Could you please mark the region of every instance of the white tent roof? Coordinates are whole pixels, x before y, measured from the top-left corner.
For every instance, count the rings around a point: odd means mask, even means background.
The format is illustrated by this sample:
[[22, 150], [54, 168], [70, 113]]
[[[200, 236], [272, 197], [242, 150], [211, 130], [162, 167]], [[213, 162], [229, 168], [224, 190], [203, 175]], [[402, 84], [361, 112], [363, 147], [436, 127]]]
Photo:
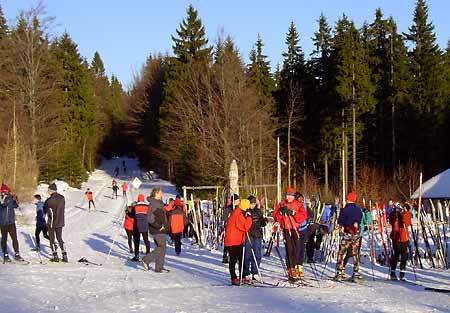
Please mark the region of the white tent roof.
[[[422, 198], [450, 198], [450, 169], [448, 169], [435, 176], [423, 183], [422, 188]], [[415, 199], [419, 197], [419, 188], [414, 193], [411, 198]]]

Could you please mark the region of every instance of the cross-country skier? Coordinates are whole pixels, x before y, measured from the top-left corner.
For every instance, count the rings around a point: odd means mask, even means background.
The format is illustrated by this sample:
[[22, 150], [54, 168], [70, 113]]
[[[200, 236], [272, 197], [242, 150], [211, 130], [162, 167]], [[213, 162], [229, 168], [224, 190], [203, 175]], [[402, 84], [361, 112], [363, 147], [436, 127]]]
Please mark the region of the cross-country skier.
[[345, 279], [345, 267], [350, 257], [353, 257], [354, 261], [353, 274], [351, 279], [354, 280], [363, 279], [359, 272], [360, 257], [359, 253], [360, 233], [360, 225], [362, 217], [361, 209], [355, 204], [356, 200], [356, 196], [355, 192], [351, 192], [346, 196], [347, 203], [340, 213], [337, 224], [340, 228], [341, 238], [336, 266], [337, 266], [337, 273], [335, 279], [337, 280], [341, 280]]
[[52, 258], [49, 260], [52, 262], [59, 262], [55, 237], [58, 242], [62, 253], [62, 262], [68, 263], [67, 254], [62, 236], [63, 228], [65, 225], [65, 198], [57, 192], [57, 187], [55, 183], [49, 184], [48, 190], [49, 198], [45, 201], [44, 206], [44, 212], [47, 216], [47, 225], [51, 249], [52, 249]]
[[244, 283], [247, 281], [246, 277], [251, 274], [252, 276], [252, 280], [257, 280], [258, 269], [261, 263], [262, 253], [261, 254], [262, 245], [262, 241], [263, 235], [262, 228], [266, 226], [267, 222], [267, 218], [264, 217], [261, 210], [258, 206], [257, 199], [252, 195], [247, 198], [250, 203], [250, 207], [248, 210], [252, 217], [252, 226], [250, 230], [247, 234], [245, 240], [245, 245], [244, 268], [243, 273], [244, 279]]
[[1, 242], [1, 246], [3, 254], [3, 258], [4, 262], [11, 262], [8, 253], [7, 247], [7, 243], [8, 233], [11, 237], [15, 254], [14, 260], [18, 261], [24, 261], [19, 252], [19, 246], [17, 238], [17, 233], [15, 221], [15, 209], [18, 208], [18, 204], [16, 200], [11, 193], [11, 191], [7, 185], [2, 183], [0, 190], [0, 220]]
[[[226, 227], [227, 221], [234, 209], [239, 206], [240, 200], [240, 199], [239, 195], [235, 194], [229, 199], [227, 199], [227, 201], [226, 205], [223, 209], [222, 214], [222, 222], [223, 226], [222, 226], [225, 230], [226, 232]], [[222, 263], [224, 263], [225, 264], [229, 262], [228, 251], [224, 247], [223, 252]]]
[[112, 186], [113, 194], [112, 198], [113, 198], [117, 199], [118, 195], [118, 193], [119, 187], [116, 185], [118, 184]]
[[142, 259], [142, 263], [145, 269], [149, 271], [149, 265], [151, 262], [155, 262], [155, 272], [160, 273], [163, 271], [166, 251], [166, 236], [169, 227], [168, 222], [164, 208], [164, 204], [162, 200], [163, 193], [161, 188], [153, 188], [153, 189], [149, 198], [149, 212], [148, 216], [149, 232], [153, 236], [155, 243], [155, 248], [152, 252], [148, 254]]
[[140, 239], [142, 235], [144, 241], [146, 250], [146, 254], [150, 254], [150, 243], [148, 237], [148, 233], [149, 229], [147, 220], [148, 218], [148, 211], [149, 207], [145, 202], [145, 197], [143, 194], [139, 194], [137, 198], [137, 204], [133, 207], [134, 217], [133, 231], [134, 245], [134, 256], [131, 261], [139, 262], [139, 253]]
[[393, 256], [391, 260], [390, 269], [391, 267], [390, 276], [392, 280], [397, 280], [396, 271], [397, 264], [400, 258], [400, 280], [404, 280], [405, 276], [405, 270], [408, 257], [409, 235], [409, 228], [411, 224], [411, 208], [409, 204], [405, 203], [402, 207], [397, 207], [390, 213], [389, 218], [389, 222], [392, 226], [392, 230], [390, 236], [393, 246]]
[[132, 204], [125, 209], [125, 214], [124, 225], [123, 225], [127, 235], [129, 250], [130, 254], [133, 254], [134, 250], [133, 249], [133, 239], [134, 219], [134, 214], [135, 214], [133, 209], [137, 202], [133, 202]]
[[123, 194], [123, 197], [127, 197], [128, 183], [127, 185], [124, 181], [121, 186]]
[[186, 212], [186, 207], [184, 203], [178, 194], [175, 199], [172, 201], [171, 205], [166, 207], [166, 210], [169, 221], [170, 229], [170, 234], [175, 246], [175, 251], [178, 256], [181, 252], [181, 239], [184, 228], [187, 223]]
[[282, 228], [285, 242], [286, 256], [286, 262], [288, 274], [288, 279], [292, 281], [296, 281], [300, 279], [300, 274], [296, 268], [297, 260], [297, 254], [299, 235], [298, 231], [299, 227], [306, 219], [307, 215], [302, 204], [295, 199], [295, 190], [290, 187], [285, 190], [285, 199], [275, 207], [273, 214], [274, 220], [279, 223], [281, 228]]
[[114, 177], [117, 178], [118, 178], [119, 174], [119, 166], [116, 166], [114, 170]]
[[295, 199], [301, 204], [300, 209], [306, 213], [306, 218], [299, 226], [298, 233], [299, 235], [298, 246], [296, 250], [297, 254], [296, 267], [296, 272], [300, 278], [304, 277], [303, 266], [304, 257], [305, 255], [306, 245], [311, 235], [315, 230], [314, 217], [314, 213], [311, 207], [311, 203], [309, 201], [309, 205], [304, 203], [304, 196], [296, 191], [295, 195]]
[[35, 238], [36, 246], [32, 249], [30, 250], [35, 251], [39, 251], [40, 249], [40, 234], [42, 231], [44, 238], [49, 239], [45, 218], [44, 209], [43, 211], [44, 206], [44, 202], [42, 200], [40, 195], [38, 194], [37, 194], [33, 196], [33, 201], [36, 206], [36, 219]]
[[251, 212], [247, 211], [250, 207], [250, 201], [246, 199], [242, 199], [238, 207], [234, 209], [234, 210], [229, 217], [227, 222], [224, 243], [224, 247], [228, 250], [229, 258], [229, 268], [232, 285], [240, 285], [240, 281], [236, 274], [235, 269], [236, 263], [238, 263], [239, 273], [241, 276], [243, 258], [243, 246], [246, 232], [250, 231], [252, 224]]
[[93, 194], [92, 192], [88, 187], [87, 190], [85, 193], [86, 196], [88, 201], [88, 207], [90, 212], [91, 207], [91, 203], [92, 205], [95, 211], [95, 208], [96, 210], [95, 204], [93, 200]]

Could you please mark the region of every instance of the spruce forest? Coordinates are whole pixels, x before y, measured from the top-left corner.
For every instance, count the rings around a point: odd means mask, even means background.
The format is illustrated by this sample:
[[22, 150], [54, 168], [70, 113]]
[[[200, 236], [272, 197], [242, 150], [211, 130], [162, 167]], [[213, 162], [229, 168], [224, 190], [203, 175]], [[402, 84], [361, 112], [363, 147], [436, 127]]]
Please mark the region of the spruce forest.
[[450, 166], [450, 40], [446, 48], [438, 45], [426, 2], [418, 0], [408, 29], [398, 30], [395, 20], [374, 7], [374, 15], [362, 25], [355, 25], [351, 17], [344, 14], [333, 24], [323, 14], [317, 18], [317, 31], [310, 36], [315, 48], [309, 56], [303, 53], [297, 28], [303, 25], [287, 21], [282, 64], [269, 64], [263, 39], [257, 34], [247, 65], [232, 38], [238, 34], [223, 34], [213, 39], [207, 38], [200, 14], [192, 5], [187, 8], [185, 17], [172, 33], [173, 51], [169, 55], [150, 54], [127, 91], [115, 76], [107, 77], [100, 53], [83, 57], [68, 32], [56, 37], [51, 30], [55, 19], [45, 15], [41, 5], [20, 13], [14, 23], [8, 23], [0, 8], [0, 174], [0, 181], [4, 181], [20, 194], [29, 194], [38, 183], [61, 179], [78, 187], [102, 159], [120, 155], [136, 156], [143, 168], [155, 171], [178, 186], [226, 185], [231, 160], [236, 160], [239, 167], [240, 182], [244, 185], [276, 184], [277, 137], [280, 138], [283, 183], [310, 194], [317, 192], [329, 200], [340, 194], [343, 177], [348, 189], [371, 199], [408, 198], [418, 185], [420, 171], [427, 179]]

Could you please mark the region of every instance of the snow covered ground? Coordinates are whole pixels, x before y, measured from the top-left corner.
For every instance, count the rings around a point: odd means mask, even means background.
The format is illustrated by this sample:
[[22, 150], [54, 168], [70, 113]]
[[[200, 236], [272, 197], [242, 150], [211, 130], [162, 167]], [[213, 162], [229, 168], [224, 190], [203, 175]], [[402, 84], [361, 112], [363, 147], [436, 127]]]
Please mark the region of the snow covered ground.
[[[342, 284], [324, 280], [319, 282], [321, 287], [317, 286], [301, 288], [276, 288], [230, 287], [228, 268], [221, 263], [221, 252], [202, 249], [193, 246], [185, 239], [181, 256], [177, 258], [172, 247], [168, 246], [166, 265], [170, 273], [145, 272], [140, 264], [128, 261], [129, 256], [126, 237], [119, 219], [125, 199], [112, 199], [111, 185], [113, 168], [117, 165], [121, 167], [122, 159], [113, 159], [104, 163], [101, 169], [96, 170], [81, 190], [71, 188], [59, 181], [58, 188], [66, 198], [66, 226], [63, 230], [70, 264], [40, 264], [36, 253], [29, 250], [33, 246], [29, 233], [34, 234], [34, 205], [27, 205], [23, 210], [26, 223], [18, 225], [21, 255], [30, 261], [30, 265], [0, 264], [0, 312], [155, 312], [375, 312], [450, 312], [450, 294], [425, 291], [424, 287], [406, 283], [394, 283], [385, 281], [387, 269], [376, 265], [374, 271], [376, 281], [372, 281], [372, 271], [369, 260], [363, 259], [362, 273], [367, 280], [365, 285]], [[418, 278], [422, 284], [450, 289], [450, 271], [423, 270], [418, 272]], [[283, 276], [279, 261], [274, 252], [272, 257], [264, 257], [262, 263], [262, 274], [266, 281], [275, 282]], [[166, 181], [157, 179], [144, 181], [139, 191], [147, 195], [154, 186], [162, 186], [167, 198], [175, 194], [175, 188]], [[134, 177], [141, 175], [134, 160], [126, 159], [129, 176], [120, 176], [119, 185], [125, 180], [130, 183]], [[97, 212], [88, 212], [84, 191], [89, 187], [93, 191]], [[44, 240], [43, 257], [45, 261], [51, 255], [48, 241]], [[103, 266], [85, 265], [76, 261], [83, 257]], [[328, 264], [325, 274], [332, 275], [334, 271], [334, 264]], [[312, 269], [306, 266], [306, 277], [314, 277]], [[106, 258], [113, 241], [116, 241], [110, 257]], [[40, 186], [39, 192], [45, 196], [46, 186]], [[317, 264], [318, 273], [322, 272], [323, 264]], [[413, 274], [409, 272], [406, 277], [413, 280]], [[136, 197], [138, 190], [131, 193]], [[348, 265], [348, 274], [352, 271]]]

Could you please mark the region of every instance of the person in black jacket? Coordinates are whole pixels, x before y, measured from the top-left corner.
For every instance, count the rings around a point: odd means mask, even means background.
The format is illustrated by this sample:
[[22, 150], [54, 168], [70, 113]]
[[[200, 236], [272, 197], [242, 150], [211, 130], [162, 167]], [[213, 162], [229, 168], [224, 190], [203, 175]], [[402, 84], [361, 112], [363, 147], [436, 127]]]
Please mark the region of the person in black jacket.
[[153, 236], [156, 246], [154, 250], [143, 257], [142, 262], [145, 270], [149, 271], [149, 263], [155, 262], [155, 272], [161, 273], [164, 268], [164, 263], [166, 251], [166, 237], [169, 227], [168, 222], [164, 208], [164, 204], [162, 200], [163, 193], [161, 188], [153, 188], [150, 196], [148, 199], [149, 203], [148, 220], [150, 234]]
[[68, 263], [67, 254], [62, 236], [63, 227], [65, 226], [65, 198], [57, 192], [57, 187], [55, 183], [49, 184], [48, 190], [49, 198], [45, 201], [44, 206], [44, 212], [47, 216], [47, 226], [50, 243], [50, 246], [52, 250], [52, 258], [49, 260], [52, 262], [59, 262], [59, 259], [57, 251], [57, 246], [55, 241], [55, 237], [59, 244], [62, 254], [62, 262]]
[[257, 280], [258, 269], [261, 263], [262, 253], [261, 255], [263, 233], [262, 228], [266, 226], [267, 222], [267, 218], [263, 216], [260, 208], [258, 206], [257, 199], [252, 195], [247, 198], [250, 202], [250, 208], [246, 211], [251, 213], [252, 219], [252, 226], [249, 232], [246, 234], [245, 243], [244, 269], [243, 272], [244, 282], [247, 282], [248, 280], [247, 276], [252, 274], [252, 280]]
[[11, 262], [8, 254], [7, 247], [7, 238], [9, 233], [11, 238], [15, 255], [14, 259], [17, 261], [24, 261], [19, 252], [19, 246], [17, 238], [17, 233], [15, 221], [15, 209], [19, 207], [15, 197], [12, 195], [8, 186], [3, 183], [0, 188], [0, 220], [1, 242], [1, 247], [3, 252], [3, 256], [4, 262]]
[[35, 251], [39, 251], [40, 249], [40, 234], [42, 231], [44, 238], [49, 239], [48, 232], [47, 234], [47, 229], [44, 212], [43, 207], [44, 209], [44, 201], [43, 203], [41, 197], [38, 193], [33, 196], [33, 201], [36, 206], [36, 221], [35, 236], [35, 240], [36, 246], [30, 250]]

